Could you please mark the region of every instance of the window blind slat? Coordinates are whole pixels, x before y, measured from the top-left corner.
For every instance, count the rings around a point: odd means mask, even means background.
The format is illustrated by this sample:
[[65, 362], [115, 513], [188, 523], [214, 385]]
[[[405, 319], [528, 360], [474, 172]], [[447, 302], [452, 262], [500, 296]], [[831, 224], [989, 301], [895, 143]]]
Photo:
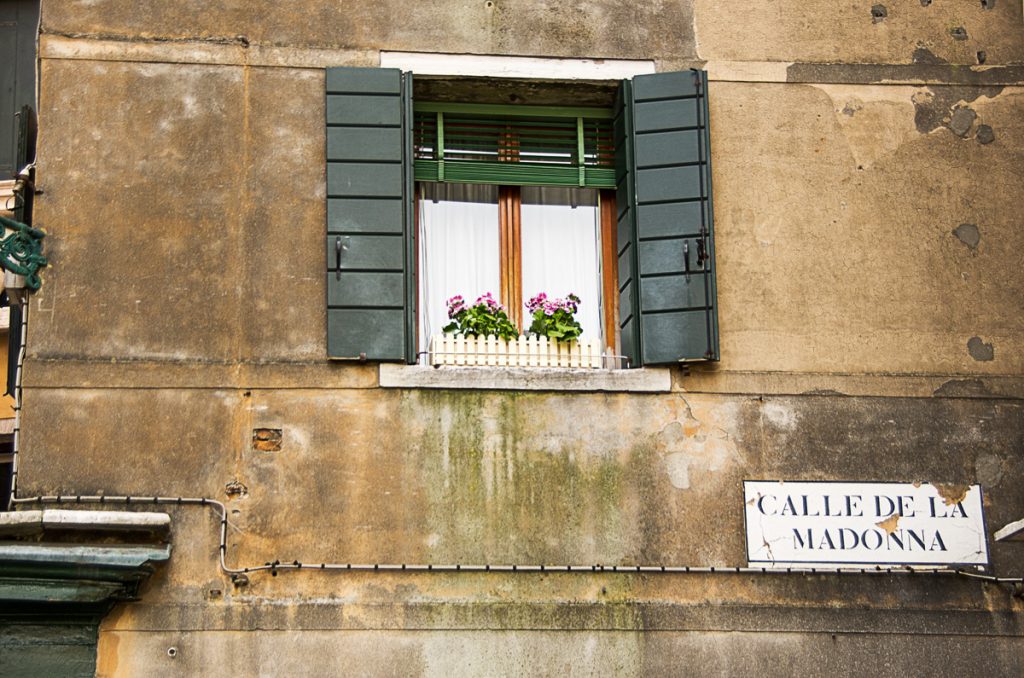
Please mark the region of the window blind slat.
[[537, 185], [576, 186], [581, 185], [596, 188], [614, 187], [614, 143], [611, 119], [599, 111], [592, 114], [599, 117], [570, 116], [571, 110], [566, 108], [564, 117], [550, 117], [554, 111], [545, 109], [548, 116], [531, 117], [523, 111], [501, 115], [471, 114], [457, 108], [447, 111], [442, 104], [425, 105], [415, 113], [413, 134], [416, 180], [499, 183], [513, 185]]

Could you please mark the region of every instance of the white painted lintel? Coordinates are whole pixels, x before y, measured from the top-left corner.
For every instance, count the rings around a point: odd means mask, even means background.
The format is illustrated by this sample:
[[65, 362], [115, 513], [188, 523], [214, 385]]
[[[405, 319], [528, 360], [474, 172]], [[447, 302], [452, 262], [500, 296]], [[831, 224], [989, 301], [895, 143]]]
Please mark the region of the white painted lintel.
[[19, 511], [0, 513], [0, 535], [34, 533], [46, 530], [101, 531], [140, 532], [167, 532], [170, 526], [170, 515], [159, 512], [110, 511], [46, 509]]
[[478, 55], [390, 51], [380, 51], [380, 64], [381, 68], [397, 68], [404, 71], [411, 71], [418, 75], [466, 77], [518, 78], [560, 80], [588, 80], [592, 81], [619, 80], [637, 75], [655, 72], [655, 61], [643, 60]]

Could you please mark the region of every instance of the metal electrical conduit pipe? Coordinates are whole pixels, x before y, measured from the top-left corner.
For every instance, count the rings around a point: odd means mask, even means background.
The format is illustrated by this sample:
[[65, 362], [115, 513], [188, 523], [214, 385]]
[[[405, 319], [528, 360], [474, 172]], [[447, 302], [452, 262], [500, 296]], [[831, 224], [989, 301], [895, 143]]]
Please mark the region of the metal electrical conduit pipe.
[[785, 568], [710, 566], [577, 565], [455, 564], [411, 564], [305, 563], [295, 560], [288, 562], [277, 561], [255, 566], [231, 567], [226, 563], [228, 522], [226, 506], [221, 502], [210, 498], [110, 495], [58, 495], [17, 498], [17, 488], [22, 392], [22, 368], [25, 355], [29, 306], [25, 303], [22, 326], [22, 344], [19, 356], [16, 379], [16, 412], [12, 485], [12, 505], [42, 504], [98, 504], [200, 506], [215, 508], [220, 514], [219, 568], [237, 583], [244, 583], [249, 573], [268, 571], [275, 577], [279, 571], [294, 570], [383, 572], [397, 571], [420, 572], [538, 572], [681, 574], [918, 574], [959, 575], [993, 583], [1014, 585], [1018, 591], [1024, 587], [1024, 578], [995, 577], [957, 569], [904, 567], [900, 568]]
[[[23, 365], [27, 350], [26, 346], [29, 304], [25, 301], [22, 305], [22, 317], [20, 331], [20, 343], [16, 365], [14, 403], [15, 418], [12, 445], [10, 502], [12, 506], [16, 502], [18, 475], [20, 442], [21, 436], [21, 422]], [[3, 509], [10, 510], [9, 506]]]
[[388, 572], [395, 571], [422, 572], [548, 572], [642, 574], [919, 574], [958, 575], [1000, 584], [1024, 585], [1024, 578], [995, 577], [956, 569], [933, 567], [816, 568], [812, 567], [799, 568], [795, 567], [779, 568], [726, 566], [611, 565], [479, 564], [305, 563], [295, 560], [288, 562], [276, 561], [255, 566], [231, 567], [226, 563], [228, 522], [226, 507], [222, 502], [208, 498], [192, 498], [151, 496], [73, 495], [50, 495], [14, 499], [15, 504], [122, 504], [126, 506], [166, 505], [187, 506], [203, 506], [215, 508], [220, 514], [219, 564], [222, 571], [238, 583], [251, 573], [268, 571], [275, 577], [279, 571], [290, 570]]

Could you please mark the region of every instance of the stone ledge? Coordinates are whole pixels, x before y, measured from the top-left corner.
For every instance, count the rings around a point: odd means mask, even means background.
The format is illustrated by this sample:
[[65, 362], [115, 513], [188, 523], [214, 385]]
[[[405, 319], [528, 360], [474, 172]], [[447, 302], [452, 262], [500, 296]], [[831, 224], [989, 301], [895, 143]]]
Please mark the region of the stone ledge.
[[629, 370], [560, 369], [492, 367], [444, 367], [412, 366], [382, 363], [379, 372], [379, 383], [382, 388], [407, 388], [485, 390], [608, 392], [648, 392], [657, 393], [670, 392], [672, 385], [670, 368], [645, 368]]
[[11, 601], [17, 601], [18, 606], [66, 603], [91, 606], [101, 617], [117, 600], [136, 599], [140, 584], [154, 572], [156, 564], [169, 560], [171, 549], [169, 544], [156, 546], [136, 545], [97, 545], [15, 542], [0, 542], [0, 610], [14, 610]]
[[144, 532], [164, 535], [170, 528], [170, 517], [167, 513], [149, 512], [75, 510], [46, 509], [0, 513], [0, 535], [23, 535], [40, 534], [47, 530], [89, 531], [106, 532]]
[[736, 600], [728, 603], [679, 603], [627, 600], [613, 601], [483, 602], [447, 601], [365, 604], [336, 601], [312, 602], [289, 599], [289, 604], [266, 605], [266, 599], [235, 600], [231, 596], [224, 605], [141, 603], [133, 606], [132, 615], [111, 621], [107, 631], [153, 632], [266, 631], [481, 631], [645, 631], [802, 633], [896, 633], [958, 637], [1024, 637], [1023, 617], [1012, 610], [887, 608], [882, 606], [832, 607], [824, 603], [812, 608], [777, 604], [751, 604]]
[[1024, 541], [1024, 518], [1010, 523], [1001, 528], [994, 533], [994, 541]]

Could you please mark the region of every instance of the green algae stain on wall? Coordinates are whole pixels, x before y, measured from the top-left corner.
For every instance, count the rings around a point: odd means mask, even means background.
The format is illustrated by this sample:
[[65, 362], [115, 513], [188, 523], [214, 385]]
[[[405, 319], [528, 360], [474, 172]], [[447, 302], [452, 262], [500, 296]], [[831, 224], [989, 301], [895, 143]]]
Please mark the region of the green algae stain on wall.
[[403, 405], [403, 420], [416, 427], [412, 434], [420, 451], [428, 499], [430, 559], [502, 563], [612, 563], [622, 558], [630, 521], [625, 496], [632, 493], [625, 480], [625, 471], [616, 450], [592, 446], [582, 431], [581, 423], [565, 411], [565, 396], [545, 394], [419, 391], [407, 393]]

